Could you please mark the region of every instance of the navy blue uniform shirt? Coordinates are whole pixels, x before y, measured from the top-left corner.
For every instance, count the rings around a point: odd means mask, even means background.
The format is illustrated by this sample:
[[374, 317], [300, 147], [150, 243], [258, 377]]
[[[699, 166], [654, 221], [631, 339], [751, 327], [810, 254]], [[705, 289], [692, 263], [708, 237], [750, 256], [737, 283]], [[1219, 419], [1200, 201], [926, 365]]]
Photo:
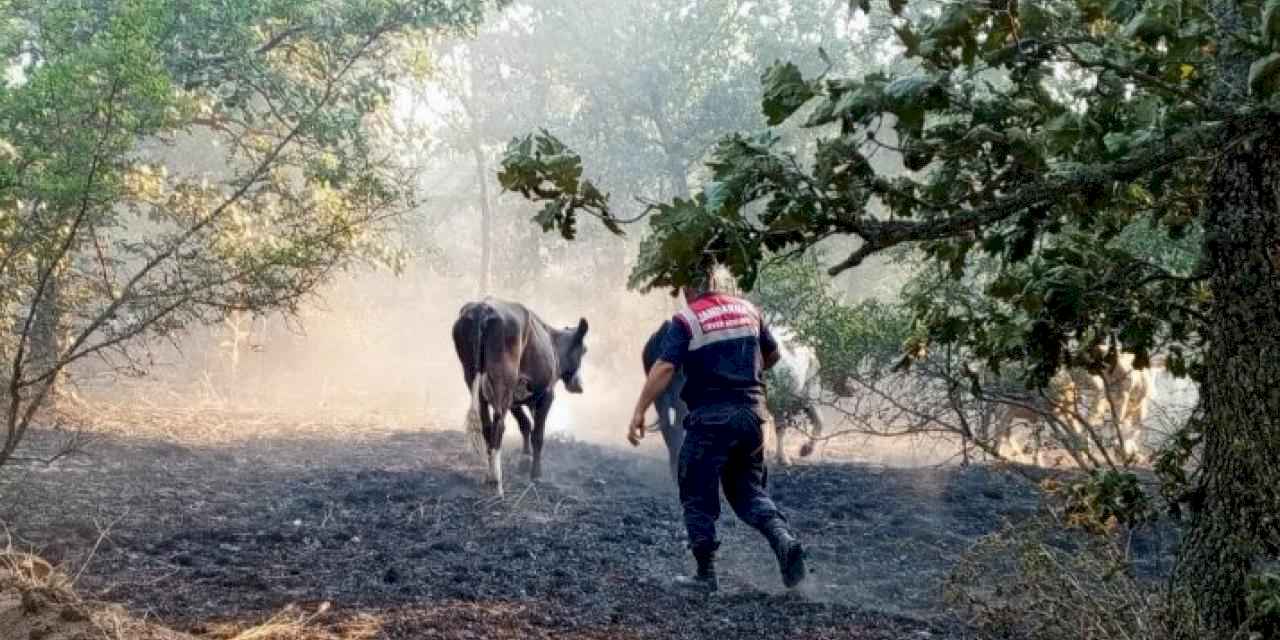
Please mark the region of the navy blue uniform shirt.
[[676, 315], [663, 338], [659, 358], [677, 366], [682, 366], [687, 378], [681, 396], [691, 411], [704, 407], [727, 404], [761, 405], [764, 399], [763, 354], [777, 351], [777, 343], [763, 322], [759, 310], [749, 302], [737, 297], [710, 291], [698, 297]]

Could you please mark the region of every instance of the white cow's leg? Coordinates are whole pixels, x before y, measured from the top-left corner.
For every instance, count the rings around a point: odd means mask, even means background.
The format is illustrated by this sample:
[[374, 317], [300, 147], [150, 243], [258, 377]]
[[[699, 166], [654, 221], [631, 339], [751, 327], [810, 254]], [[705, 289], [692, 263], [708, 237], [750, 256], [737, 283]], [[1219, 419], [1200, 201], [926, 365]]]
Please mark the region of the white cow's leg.
[[1127, 388], [1128, 380], [1122, 380], [1111, 386], [1117, 387], [1114, 393], [1108, 394], [1111, 405], [1112, 418], [1115, 431], [1118, 451], [1122, 457], [1127, 458], [1129, 446], [1127, 442], [1127, 427], [1128, 419], [1127, 412], [1130, 393]]
[[1139, 455], [1138, 439], [1135, 426], [1131, 424], [1127, 427], [1126, 432], [1122, 439], [1123, 452], [1126, 460], [1134, 463], [1141, 462]]
[[1078, 420], [1072, 421], [1078, 434], [1084, 436], [1087, 430], [1086, 425], [1093, 429], [1099, 428], [1104, 420], [1104, 408], [1107, 401], [1107, 386], [1101, 377], [1093, 374], [1083, 374], [1079, 381], [1082, 389], [1086, 391], [1085, 400], [1087, 407], [1084, 424]]
[[1025, 446], [1020, 436], [1014, 434], [1011, 429], [1005, 440], [1005, 447], [1006, 451], [1003, 455], [1010, 460], [1020, 462], [1023, 460]]
[[1126, 457], [1136, 463], [1145, 461], [1142, 452], [1143, 438], [1147, 416], [1147, 401], [1145, 389], [1136, 389], [1130, 395], [1126, 413], [1128, 425], [1127, 431], [1123, 445]]
[[787, 428], [783, 422], [775, 419], [773, 426], [775, 433], [775, 461], [778, 466], [785, 466], [789, 465], [789, 460], [786, 452], [784, 439]]
[[804, 443], [799, 451], [800, 457], [807, 457], [812, 454], [815, 447], [815, 438], [821, 436], [824, 430], [824, 425], [820, 414], [812, 402], [806, 402], [804, 409], [804, 414], [809, 420], [811, 427], [811, 432], [806, 438]]
[[992, 432], [991, 434], [996, 454], [1002, 458], [1010, 459], [1011, 433], [1011, 422], [1009, 416], [1009, 408], [1001, 406], [995, 410], [992, 420]]
[[488, 449], [488, 481], [496, 486], [496, 492], [499, 497], [503, 497], [503, 486], [502, 469], [501, 452], [497, 449]]

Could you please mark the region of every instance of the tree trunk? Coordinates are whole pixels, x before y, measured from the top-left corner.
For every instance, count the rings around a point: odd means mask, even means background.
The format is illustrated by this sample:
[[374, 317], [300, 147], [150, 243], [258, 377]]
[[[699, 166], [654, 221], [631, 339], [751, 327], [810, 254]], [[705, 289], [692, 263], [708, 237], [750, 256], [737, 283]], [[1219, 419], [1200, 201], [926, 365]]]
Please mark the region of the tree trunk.
[[[654, 123], [658, 130], [660, 142], [666, 161], [673, 197], [681, 199], [688, 199], [690, 195], [687, 172], [687, 164], [681, 153], [681, 146], [675, 141], [673, 132], [667, 117], [661, 100], [656, 90], [650, 89], [649, 93], [650, 103]], [[670, 300], [669, 309], [672, 315], [678, 314], [683, 306], [683, 300], [678, 295]]]
[[472, 148], [476, 169], [481, 217], [481, 261], [478, 285], [481, 297], [490, 293], [492, 265], [492, 214], [489, 197], [485, 156], [478, 139], [473, 142]]
[[1172, 605], [1182, 608], [1174, 625], [1177, 638], [1231, 638], [1246, 620], [1246, 579], [1262, 556], [1276, 554], [1280, 537], [1280, 368], [1280, 139], [1275, 124], [1249, 132], [1253, 137], [1226, 149], [1211, 179], [1204, 219], [1206, 233], [1205, 260], [1210, 268], [1213, 297], [1201, 398], [1205, 411], [1202, 466], [1197, 477], [1189, 532], [1180, 554], [1171, 589]]
[[656, 97], [653, 97], [654, 120], [659, 132], [660, 139], [667, 165], [667, 170], [671, 181], [672, 193], [675, 198], [688, 199], [690, 195], [687, 172], [687, 160], [681, 155], [681, 146], [674, 139], [674, 134]]

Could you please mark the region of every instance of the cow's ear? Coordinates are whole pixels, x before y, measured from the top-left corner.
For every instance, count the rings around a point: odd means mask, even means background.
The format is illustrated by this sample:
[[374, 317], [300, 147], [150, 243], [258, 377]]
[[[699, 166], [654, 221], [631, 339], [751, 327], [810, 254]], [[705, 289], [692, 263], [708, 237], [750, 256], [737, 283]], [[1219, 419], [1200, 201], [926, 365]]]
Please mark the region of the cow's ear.
[[580, 341], [584, 338], [588, 330], [588, 321], [584, 318], [580, 318], [576, 331], [575, 336], [575, 340]]

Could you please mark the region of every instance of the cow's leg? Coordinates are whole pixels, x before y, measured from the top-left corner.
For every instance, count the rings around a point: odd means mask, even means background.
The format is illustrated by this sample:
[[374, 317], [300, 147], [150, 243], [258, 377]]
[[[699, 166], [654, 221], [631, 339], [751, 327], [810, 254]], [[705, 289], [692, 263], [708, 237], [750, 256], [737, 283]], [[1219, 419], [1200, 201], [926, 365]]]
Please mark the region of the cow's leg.
[[784, 437], [787, 430], [786, 420], [780, 420], [775, 416], [772, 421], [775, 434], [775, 461], [778, 466], [785, 466], [789, 465], [789, 461], [785, 447], [785, 441]]
[[513, 407], [512, 396], [515, 375], [507, 375], [507, 370], [514, 370], [514, 366], [509, 369], [504, 368], [490, 374], [491, 388], [494, 396], [491, 400], [493, 416], [489, 425], [485, 432], [488, 456], [490, 484], [496, 485], [497, 496], [502, 497], [504, 492], [501, 453], [501, 447], [505, 433], [505, 422], [506, 414]]
[[511, 408], [511, 412], [516, 421], [522, 437], [522, 454], [519, 459], [518, 466], [518, 471], [527, 471], [531, 465], [531, 438], [532, 424], [525, 407], [518, 405]]
[[492, 434], [488, 441], [489, 482], [495, 486], [498, 497], [502, 497], [504, 493], [501, 454], [501, 444], [504, 434], [505, 412], [498, 410], [494, 414]]
[[1127, 427], [1122, 444], [1125, 457], [1133, 462], [1142, 462], [1141, 451], [1144, 429], [1148, 411], [1147, 395], [1148, 390], [1137, 384], [1129, 396], [1125, 413]]
[[[1099, 429], [1103, 426], [1105, 406], [1107, 402], [1107, 386], [1105, 382], [1100, 376], [1089, 374], [1083, 380], [1089, 393], [1086, 400], [1088, 407], [1086, 418], [1087, 426], [1092, 429]], [[1081, 435], [1085, 433], [1084, 425], [1079, 425]]]
[[527, 456], [531, 454], [530, 444], [531, 422], [525, 408], [521, 405], [517, 405], [512, 408], [511, 412], [516, 421], [522, 437], [522, 454]]
[[502, 438], [502, 417], [496, 410], [492, 411], [489, 402], [482, 397], [479, 401], [478, 411], [481, 424], [481, 430], [487, 454], [488, 465], [486, 479], [486, 484], [497, 485], [499, 496], [502, 492], [500, 450], [500, 446]]
[[[660, 430], [668, 451], [668, 459], [673, 481], [678, 482], [678, 459], [684, 436], [680, 413], [677, 402], [673, 400], [668, 392], [664, 391], [655, 402], [655, 408], [657, 413]], [[673, 424], [672, 417], [673, 412], [677, 421]]]
[[1145, 406], [1134, 408], [1138, 412], [1132, 417], [1130, 437], [1126, 444], [1126, 450], [1129, 456], [1136, 462], [1145, 462], [1146, 458], [1143, 449], [1145, 442], [1145, 419], [1146, 415]]
[[815, 439], [823, 434], [824, 426], [821, 416], [815, 405], [811, 402], [806, 402], [804, 409], [804, 413], [809, 420], [811, 427], [811, 434], [808, 440], [802, 447], [799, 452], [801, 457], [806, 457], [812, 454], [815, 446]]
[[[1021, 463], [1025, 462], [1028, 446], [1029, 435], [1025, 430], [1034, 427], [1021, 417], [1017, 417], [1009, 426], [1009, 431], [1005, 438], [1008, 452], [1006, 456], [1009, 460]], [[1015, 429], [1020, 430], [1015, 433]]]
[[1015, 453], [1013, 450], [1012, 435], [1012, 417], [1007, 407], [1001, 407], [998, 412], [993, 425], [993, 438], [995, 445], [995, 451], [999, 457], [1011, 460], [1014, 459]]
[[1121, 380], [1109, 385], [1109, 391], [1108, 395], [1116, 440], [1117, 450], [1123, 461], [1126, 456], [1127, 411], [1130, 393], [1127, 388], [1128, 380]]
[[1032, 461], [1034, 465], [1044, 467], [1045, 461], [1044, 430], [1049, 428], [1042, 419], [1035, 419], [1028, 423], [1028, 427], [1031, 431], [1030, 436], [1033, 452]]
[[541, 461], [546, 421], [554, 399], [554, 392], [549, 389], [535, 399], [533, 406], [533, 423], [530, 441], [532, 446], [532, 461], [530, 469], [531, 480], [536, 481], [541, 478]]

